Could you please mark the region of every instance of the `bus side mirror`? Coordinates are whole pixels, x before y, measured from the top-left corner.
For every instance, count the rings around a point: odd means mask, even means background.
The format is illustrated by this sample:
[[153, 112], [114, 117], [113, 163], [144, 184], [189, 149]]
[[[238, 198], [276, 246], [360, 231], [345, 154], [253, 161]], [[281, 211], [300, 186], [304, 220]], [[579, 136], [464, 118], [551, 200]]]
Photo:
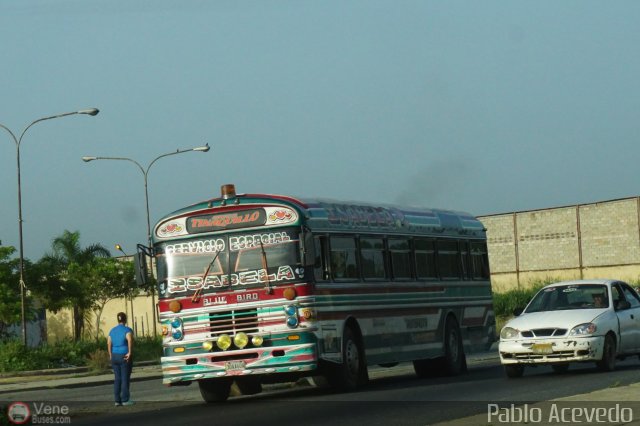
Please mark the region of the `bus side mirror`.
[[139, 287], [145, 287], [148, 283], [148, 269], [149, 249], [146, 247], [139, 244], [137, 247], [137, 251], [134, 257], [134, 266], [135, 272], [136, 282]]

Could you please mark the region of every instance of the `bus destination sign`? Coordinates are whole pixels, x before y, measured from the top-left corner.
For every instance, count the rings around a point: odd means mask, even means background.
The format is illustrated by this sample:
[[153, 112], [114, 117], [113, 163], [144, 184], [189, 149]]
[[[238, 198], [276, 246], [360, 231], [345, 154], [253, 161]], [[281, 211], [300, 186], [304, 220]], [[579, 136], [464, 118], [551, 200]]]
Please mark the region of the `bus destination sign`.
[[216, 214], [212, 214], [189, 217], [186, 222], [187, 230], [190, 234], [216, 231], [249, 227], [260, 226], [266, 224], [266, 212], [262, 209], [252, 209], [235, 212]]

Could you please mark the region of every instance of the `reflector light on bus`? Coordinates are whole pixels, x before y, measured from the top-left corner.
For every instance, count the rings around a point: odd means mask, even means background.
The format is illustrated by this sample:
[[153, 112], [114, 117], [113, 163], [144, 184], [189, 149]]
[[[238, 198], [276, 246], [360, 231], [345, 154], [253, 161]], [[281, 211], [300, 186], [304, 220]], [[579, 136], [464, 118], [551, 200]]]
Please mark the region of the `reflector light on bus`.
[[283, 297], [288, 300], [294, 300], [296, 296], [296, 292], [294, 288], [290, 287], [288, 288], [286, 288], [283, 292]]
[[263, 343], [263, 337], [261, 336], [256, 335], [251, 338], [251, 341], [254, 346], [261, 346]]
[[176, 300], [174, 300], [169, 303], [169, 308], [173, 313], [177, 313], [181, 311], [182, 307], [180, 302]]
[[206, 341], [202, 343], [202, 348], [207, 351], [210, 351], [213, 347], [213, 343], [210, 341]]

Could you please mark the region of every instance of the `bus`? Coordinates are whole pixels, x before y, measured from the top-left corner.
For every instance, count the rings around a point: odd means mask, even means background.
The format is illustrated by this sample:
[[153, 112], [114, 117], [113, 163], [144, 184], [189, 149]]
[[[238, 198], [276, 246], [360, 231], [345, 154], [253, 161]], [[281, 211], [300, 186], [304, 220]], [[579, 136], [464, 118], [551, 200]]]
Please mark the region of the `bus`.
[[148, 276], [147, 264], [155, 264], [158, 296], [157, 310], [163, 338], [162, 372], [164, 385], [179, 386], [197, 382], [205, 402], [226, 401], [233, 383], [243, 395], [261, 393], [263, 383], [291, 382], [306, 376], [322, 376], [335, 390], [348, 391], [367, 384], [369, 366], [388, 367], [411, 361], [418, 377], [445, 374], [454, 375], [466, 370], [466, 353], [488, 349], [496, 338], [485, 227], [470, 214], [452, 211], [261, 194], [238, 194], [232, 184], [222, 186], [220, 196], [182, 209], [163, 217], [153, 228], [152, 247], [139, 246], [136, 262], [140, 279]]

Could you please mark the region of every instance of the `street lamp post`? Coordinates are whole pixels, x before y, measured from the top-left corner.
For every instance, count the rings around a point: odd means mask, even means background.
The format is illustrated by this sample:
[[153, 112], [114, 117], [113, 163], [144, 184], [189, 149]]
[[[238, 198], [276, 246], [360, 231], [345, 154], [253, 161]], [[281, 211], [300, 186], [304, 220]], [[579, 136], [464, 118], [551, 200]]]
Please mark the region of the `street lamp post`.
[[44, 121], [63, 117], [67, 116], [80, 114], [94, 116], [98, 114], [99, 110], [95, 108], [91, 108], [40, 118], [30, 123], [22, 132], [18, 139], [11, 130], [0, 123], [0, 127], [8, 132], [12, 138], [16, 146], [17, 170], [18, 213], [19, 243], [19, 281], [21, 297], [21, 308], [22, 336], [23, 344], [27, 346], [26, 312], [25, 301], [25, 293], [26, 285], [24, 279], [24, 254], [23, 231], [22, 206], [21, 185], [20, 150], [22, 140], [27, 130], [37, 123]]
[[[143, 175], [144, 181], [146, 210], [147, 228], [147, 234], [148, 246], [152, 247], [150, 216], [148, 188], [148, 174], [150, 169], [155, 162], [160, 159], [169, 156], [189, 152], [208, 152], [210, 149], [208, 143], [203, 146], [183, 150], [177, 149], [176, 151], [160, 155], [150, 162], [146, 169], [138, 162], [133, 159], [124, 157], [85, 156], [81, 158], [84, 162], [88, 162], [96, 160], [115, 160], [128, 161], [134, 164], [139, 168]], [[154, 337], [157, 336], [157, 328], [156, 324], [157, 320], [156, 316], [155, 299], [155, 288], [151, 288], [153, 320], [153, 329]]]

